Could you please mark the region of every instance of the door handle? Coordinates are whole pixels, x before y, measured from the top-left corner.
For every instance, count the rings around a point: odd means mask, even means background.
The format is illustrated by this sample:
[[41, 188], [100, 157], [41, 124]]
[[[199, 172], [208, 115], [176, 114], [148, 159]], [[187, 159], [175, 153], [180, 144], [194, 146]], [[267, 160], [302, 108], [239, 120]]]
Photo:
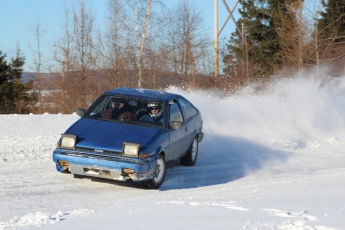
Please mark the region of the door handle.
[[188, 127], [185, 127], [185, 129], [188, 133]]

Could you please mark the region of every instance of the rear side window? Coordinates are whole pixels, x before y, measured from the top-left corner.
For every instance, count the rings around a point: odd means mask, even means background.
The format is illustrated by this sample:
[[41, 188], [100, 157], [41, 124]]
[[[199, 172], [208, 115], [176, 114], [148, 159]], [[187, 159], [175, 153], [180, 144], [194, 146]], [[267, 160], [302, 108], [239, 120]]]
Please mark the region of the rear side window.
[[198, 113], [198, 110], [188, 101], [183, 98], [178, 98], [178, 100], [181, 106], [183, 112], [186, 117], [186, 120], [188, 120], [194, 116]]
[[183, 117], [180, 109], [178, 105], [176, 100], [173, 100], [169, 102], [170, 112], [169, 116], [170, 120], [170, 122], [172, 121], [176, 121], [183, 122]]

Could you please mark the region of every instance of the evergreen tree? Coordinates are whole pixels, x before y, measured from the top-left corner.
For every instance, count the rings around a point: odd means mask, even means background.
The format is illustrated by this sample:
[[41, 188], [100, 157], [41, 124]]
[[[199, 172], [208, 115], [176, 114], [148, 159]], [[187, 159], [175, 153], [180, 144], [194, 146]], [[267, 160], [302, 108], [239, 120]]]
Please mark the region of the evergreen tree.
[[[282, 23], [288, 21], [292, 23], [296, 22], [295, 16], [291, 12], [289, 8], [293, 1], [291, 0], [243, 0], [244, 12], [240, 11], [241, 15], [243, 13], [242, 18], [238, 20], [237, 24], [240, 29], [242, 26], [242, 20], [244, 20], [245, 30], [245, 42], [242, 41], [242, 37], [237, 29], [230, 37], [230, 43], [228, 44], [229, 56], [225, 57], [225, 62], [231, 59], [232, 65], [239, 65], [243, 68], [247, 69], [247, 77], [262, 77], [262, 75], [270, 75], [282, 68], [284, 61], [284, 55], [282, 55], [282, 40], [278, 33], [279, 30], [286, 29]], [[289, 46], [289, 44], [284, 44], [284, 47]]]
[[20, 80], [23, 72], [23, 66], [25, 63], [25, 57], [20, 54], [20, 50], [18, 50], [17, 53], [16, 58], [12, 58], [11, 61], [12, 61], [11, 68], [10, 77], [11, 81], [13, 79]]
[[318, 19], [317, 30], [315, 33], [317, 36], [318, 52], [319, 54], [317, 62], [320, 63], [326, 63], [330, 67], [333, 76], [342, 75], [344, 70], [344, 66], [345, 58], [344, 59], [345, 45], [345, 0], [329, 0], [326, 2], [323, 1], [324, 11], [319, 15], [322, 16]]
[[335, 38], [336, 42], [341, 42], [345, 41], [345, 0], [329, 0], [326, 2], [323, 1], [323, 6], [325, 7], [325, 11], [320, 14], [321, 17], [318, 22], [318, 30], [322, 38]]
[[32, 106], [35, 102], [35, 96], [27, 93], [32, 87], [32, 82], [25, 83], [21, 82], [21, 77], [23, 70], [23, 66], [25, 63], [25, 58], [21, 54], [18, 48], [16, 57], [11, 59], [11, 64], [7, 63], [6, 58], [6, 54], [3, 54], [0, 50], [0, 113], [4, 114], [17, 113], [28, 113], [32, 108]]
[[0, 53], [0, 85], [1, 85], [7, 81], [8, 79], [8, 74], [11, 66], [8, 64], [7, 63], [6, 58], [6, 54], [3, 54], [1, 50]]

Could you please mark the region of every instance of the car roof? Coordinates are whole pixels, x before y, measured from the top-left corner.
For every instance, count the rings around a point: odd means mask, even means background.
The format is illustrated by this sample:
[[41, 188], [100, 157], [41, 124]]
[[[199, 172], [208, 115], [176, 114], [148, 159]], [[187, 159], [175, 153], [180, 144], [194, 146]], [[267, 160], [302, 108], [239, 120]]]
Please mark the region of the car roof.
[[181, 95], [166, 92], [164, 91], [155, 90], [139, 88], [116, 88], [106, 92], [106, 94], [119, 95], [124, 96], [141, 98], [157, 100], [163, 100], [165, 101], [170, 98], [174, 96], [179, 96]]

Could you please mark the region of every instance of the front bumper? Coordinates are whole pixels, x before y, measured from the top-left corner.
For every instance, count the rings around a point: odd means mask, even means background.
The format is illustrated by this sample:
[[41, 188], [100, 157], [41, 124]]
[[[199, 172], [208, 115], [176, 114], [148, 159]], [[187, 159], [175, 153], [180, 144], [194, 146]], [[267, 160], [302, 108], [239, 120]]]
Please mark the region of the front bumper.
[[73, 151], [59, 151], [62, 149], [56, 149], [53, 153], [53, 159], [56, 164], [56, 168], [58, 172], [68, 172], [79, 175], [103, 178], [108, 179], [122, 181], [130, 180], [137, 181], [142, 181], [151, 179], [156, 175], [154, 175], [157, 164], [157, 155], [144, 160], [138, 159], [134, 159], [118, 157], [106, 156], [98, 156], [87, 154], [77, 154]]

